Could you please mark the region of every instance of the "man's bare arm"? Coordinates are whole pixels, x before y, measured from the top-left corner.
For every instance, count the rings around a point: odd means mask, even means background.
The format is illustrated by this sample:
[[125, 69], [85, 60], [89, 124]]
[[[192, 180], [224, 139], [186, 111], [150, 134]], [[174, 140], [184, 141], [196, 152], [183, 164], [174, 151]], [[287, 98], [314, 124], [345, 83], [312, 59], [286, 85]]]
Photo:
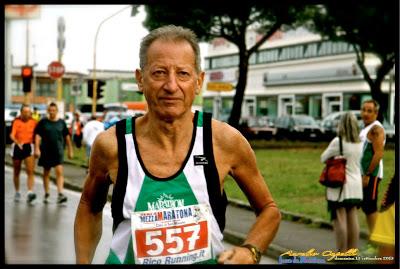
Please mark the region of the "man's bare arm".
[[[264, 251], [272, 241], [278, 230], [281, 217], [279, 210], [274, 201], [266, 183], [257, 166], [255, 155], [246, 139], [236, 130], [230, 131], [224, 130], [225, 140], [228, 143], [223, 146], [229, 152], [232, 159], [229, 160], [232, 165], [229, 172], [243, 191], [248, 199], [252, 207], [255, 209], [257, 216], [256, 220], [249, 232], [244, 243], [256, 246], [260, 251]], [[231, 256], [228, 263], [247, 263], [252, 262], [250, 252], [248, 249], [235, 247], [233, 250], [234, 254], [227, 252]], [[225, 256], [229, 255], [222, 254], [222, 261]]]
[[373, 172], [375, 168], [379, 165], [380, 160], [383, 158], [384, 152], [384, 144], [385, 136], [383, 128], [382, 128], [378, 126], [374, 126], [370, 131], [368, 134], [368, 139], [371, 141], [374, 153], [374, 154], [369, 167], [367, 171], [372, 172]]
[[74, 227], [75, 250], [77, 263], [91, 263], [95, 253], [96, 248], [101, 237], [102, 231], [102, 211], [107, 199], [109, 186], [111, 182], [109, 179], [110, 164], [113, 160], [117, 161], [116, 137], [109, 131], [115, 131], [115, 129], [111, 129], [107, 132], [101, 133], [96, 139], [93, 145], [90, 158], [89, 172], [85, 182], [81, 198], [78, 207]]

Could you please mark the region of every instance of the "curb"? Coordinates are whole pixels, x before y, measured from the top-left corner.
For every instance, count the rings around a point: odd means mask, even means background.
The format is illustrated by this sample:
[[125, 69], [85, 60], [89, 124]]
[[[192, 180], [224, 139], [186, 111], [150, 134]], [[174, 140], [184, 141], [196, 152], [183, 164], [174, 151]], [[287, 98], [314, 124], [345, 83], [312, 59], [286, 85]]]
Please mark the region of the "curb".
[[[284, 210], [280, 210], [281, 215], [283, 220], [286, 220], [294, 222], [298, 222], [306, 224], [309, 224], [317, 228], [327, 229], [329, 230], [333, 230], [333, 224], [322, 219], [316, 218], [311, 217], [306, 215], [289, 212]], [[236, 199], [229, 199], [229, 204], [236, 207], [241, 208], [248, 210], [253, 211], [252, 207], [247, 203], [244, 202]], [[362, 238], [366, 240], [370, 239], [368, 233], [365, 229], [361, 229], [363, 230], [360, 230], [360, 238]]]
[[[223, 240], [231, 244], [239, 246], [239, 245], [243, 244], [244, 241], [246, 237], [246, 234], [245, 234], [227, 229], [225, 229], [223, 234], [224, 234]], [[280, 255], [290, 250], [285, 248], [284, 248], [272, 243], [268, 246], [268, 249], [263, 252], [262, 255], [265, 256], [278, 260]]]

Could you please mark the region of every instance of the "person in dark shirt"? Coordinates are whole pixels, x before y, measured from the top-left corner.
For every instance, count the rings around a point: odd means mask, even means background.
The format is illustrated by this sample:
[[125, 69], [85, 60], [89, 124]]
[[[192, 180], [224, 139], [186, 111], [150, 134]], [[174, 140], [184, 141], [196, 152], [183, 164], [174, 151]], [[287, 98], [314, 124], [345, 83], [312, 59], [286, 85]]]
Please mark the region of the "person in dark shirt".
[[64, 149], [65, 143], [67, 146], [69, 159], [73, 159], [73, 153], [71, 139], [65, 121], [57, 117], [58, 109], [57, 105], [54, 103], [50, 103], [48, 107], [48, 117], [40, 120], [35, 130], [35, 157], [39, 158], [38, 165], [43, 167], [43, 178], [45, 195], [44, 198], [44, 203], [48, 203], [50, 194], [49, 191], [49, 180], [51, 167], [55, 167], [58, 195], [57, 203], [62, 204], [66, 202], [67, 198], [63, 193], [64, 180], [63, 173]]

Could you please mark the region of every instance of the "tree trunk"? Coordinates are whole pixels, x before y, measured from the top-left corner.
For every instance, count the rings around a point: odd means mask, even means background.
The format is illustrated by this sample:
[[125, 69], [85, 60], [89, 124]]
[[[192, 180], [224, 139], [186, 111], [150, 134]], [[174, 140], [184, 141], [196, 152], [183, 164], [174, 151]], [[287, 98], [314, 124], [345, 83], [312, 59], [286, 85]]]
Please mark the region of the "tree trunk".
[[378, 115], [378, 120], [383, 123], [384, 117], [386, 114], [388, 106], [388, 100], [383, 93], [381, 89], [381, 85], [386, 75], [390, 72], [391, 68], [389, 68], [389, 63], [385, 62], [380, 66], [378, 68], [376, 72], [376, 79], [374, 80], [371, 78], [365, 66], [363, 61], [358, 60], [357, 62], [363, 74], [364, 78], [364, 79], [368, 84], [370, 88], [372, 99], [376, 100], [379, 104], [380, 105], [380, 109]]
[[236, 87], [236, 92], [234, 96], [233, 105], [230, 116], [228, 122], [230, 125], [238, 129], [241, 116], [241, 111], [243, 100], [245, 89], [246, 89], [248, 68], [249, 56], [244, 43], [243, 45], [239, 47], [239, 74], [238, 81]]

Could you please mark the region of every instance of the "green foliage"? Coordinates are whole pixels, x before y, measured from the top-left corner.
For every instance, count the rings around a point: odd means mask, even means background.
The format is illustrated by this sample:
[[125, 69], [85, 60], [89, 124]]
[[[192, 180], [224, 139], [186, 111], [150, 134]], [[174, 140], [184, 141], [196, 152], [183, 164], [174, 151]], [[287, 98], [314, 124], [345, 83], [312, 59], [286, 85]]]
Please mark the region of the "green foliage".
[[383, 61], [391, 59], [394, 55], [397, 48], [396, 42], [393, 42], [393, 38], [397, 31], [398, 22], [395, 1], [372, 1], [362, 2], [358, 1], [351, 4], [347, 2], [333, 2], [324, 4], [325, 12], [315, 13], [315, 29], [323, 35], [328, 37], [332, 40], [341, 40], [358, 45], [363, 52], [368, 52], [376, 54]]

